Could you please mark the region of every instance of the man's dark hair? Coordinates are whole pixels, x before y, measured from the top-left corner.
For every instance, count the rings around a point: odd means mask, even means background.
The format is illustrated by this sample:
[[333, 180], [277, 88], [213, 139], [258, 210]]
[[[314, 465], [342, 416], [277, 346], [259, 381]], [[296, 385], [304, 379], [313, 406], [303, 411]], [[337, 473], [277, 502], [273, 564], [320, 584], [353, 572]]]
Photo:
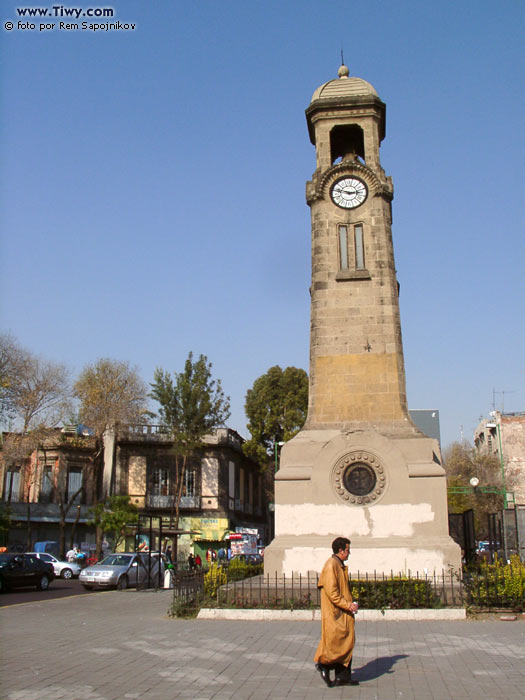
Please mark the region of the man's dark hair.
[[332, 543], [332, 549], [334, 554], [337, 554], [340, 550], [344, 551], [346, 548], [346, 546], [350, 544], [350, 540], [346, 538], [342, 537], [337, 537]]

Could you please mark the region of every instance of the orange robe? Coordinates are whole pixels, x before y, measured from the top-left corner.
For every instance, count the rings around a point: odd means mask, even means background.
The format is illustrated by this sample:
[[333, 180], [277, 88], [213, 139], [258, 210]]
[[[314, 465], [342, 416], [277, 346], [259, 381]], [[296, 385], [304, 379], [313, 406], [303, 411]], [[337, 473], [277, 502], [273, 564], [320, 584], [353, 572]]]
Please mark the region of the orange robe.
[[321, 639], [314, 657], [314, 662], [329, 665], [337, 663], [348, 666], [351, 660], [355, 642], [354, 621], [354, 616], [350, 609], [352, 600], [347, 570], [339, 558], [334, 555], [325, 563], [317, 585], [321, 590], [321, 616], [322, 632]]

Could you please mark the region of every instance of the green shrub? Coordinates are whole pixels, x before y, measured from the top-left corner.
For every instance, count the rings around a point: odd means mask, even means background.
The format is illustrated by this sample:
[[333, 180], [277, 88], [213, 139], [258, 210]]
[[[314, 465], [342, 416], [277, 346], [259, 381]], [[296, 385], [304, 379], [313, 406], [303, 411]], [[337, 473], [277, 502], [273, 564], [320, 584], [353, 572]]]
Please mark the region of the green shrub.
[[229, 563], [227, 570], [227, 577], [228, 581], [237, 581], [246, 578], [246, 570], [248, 565], [245, 562], [238, 558], [233, 558]]
[[204, 577], [204, 591], [205, 595], [211, 598], [215, 598], [217, 595], [217, 591], [219, 588], [227, 583], [227, 576], [222, 566], [214, 562], [211, 565]]
[[442, 603], [439, 597], [434, 591], [430, 580], [422, 579], [414, 579], [398, 576], [393, 578], [362, 580], [350, 580], [350, 586], [354, 601], [359, 603], [360, 608], [371, 609], [396, 609], [429, 608], [441, 607]]
[[522, 611], [525, 607], [525, 565], [518, 555], [513, 555], [508, 563], [500, 561], [496, 556], [493, 564], [485, 563], [480, 567], [467, 570], [464, 579], [466, 599], [468, 604], [477, 607], [491, 608], [496, 607], [507, 607], [517, 611]]
[[263, 573], [263, 564], [250, 564], [239, 558], [233, 558], [229, 563], [227, 570], [227, 577], [228, 581], [237, 581], [258, 575]]

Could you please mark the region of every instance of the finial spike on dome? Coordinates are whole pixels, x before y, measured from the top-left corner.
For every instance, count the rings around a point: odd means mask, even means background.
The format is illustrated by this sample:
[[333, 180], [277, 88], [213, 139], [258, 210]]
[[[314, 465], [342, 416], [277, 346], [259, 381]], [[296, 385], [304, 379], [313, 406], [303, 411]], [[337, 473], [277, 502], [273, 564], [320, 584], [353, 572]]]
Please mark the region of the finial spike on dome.
[[339, 67], [338, 72], [339, 79], [340, 78], [348, 78], [349, 74], [349, 70], [347, 66], [343, 64]]

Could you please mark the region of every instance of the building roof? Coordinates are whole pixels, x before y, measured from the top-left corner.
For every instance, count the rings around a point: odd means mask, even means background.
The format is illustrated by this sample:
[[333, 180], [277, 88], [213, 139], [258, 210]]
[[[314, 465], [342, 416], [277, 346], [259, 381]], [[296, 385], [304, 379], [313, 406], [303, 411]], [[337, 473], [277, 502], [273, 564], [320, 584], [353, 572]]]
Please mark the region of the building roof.
[[321, 99], [328, 99], [349, 97], [366, 96], [372, 95], [378, 98], [378, 94], [372, 85], [363, 79], [356, 77], [349, 77], [349, 69], [343, 64], [339, 69], [338, 73], [339, 77], [323, 84], [314, 91], [311, 102]]

